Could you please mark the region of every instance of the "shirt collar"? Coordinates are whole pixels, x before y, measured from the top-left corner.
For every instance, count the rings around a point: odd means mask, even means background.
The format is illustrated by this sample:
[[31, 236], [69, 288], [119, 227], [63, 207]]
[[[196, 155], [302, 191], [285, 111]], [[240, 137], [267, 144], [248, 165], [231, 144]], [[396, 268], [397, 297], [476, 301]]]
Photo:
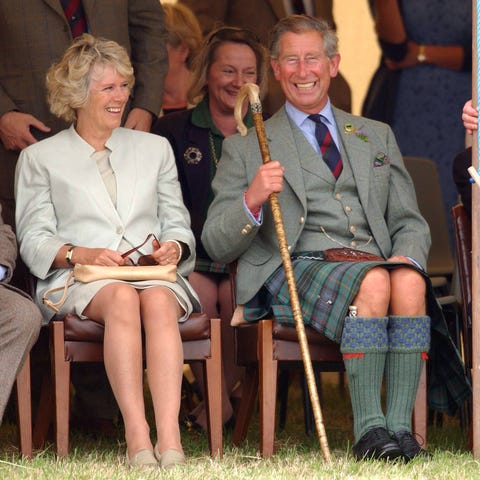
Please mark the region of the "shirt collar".
[[[290, 102], [286, 101], [285, 108], [289, 116], [296, 125], [301, 129], [305, 121], [309, 116], [310, 114], [304, 112], [293, 106]], [[318, 113], [324, 116], [329, 126], [335, 126], [336, 128], [336, 123], [331, 104], [330, 100], [328, 99], [326, 104], [322, 110]]]

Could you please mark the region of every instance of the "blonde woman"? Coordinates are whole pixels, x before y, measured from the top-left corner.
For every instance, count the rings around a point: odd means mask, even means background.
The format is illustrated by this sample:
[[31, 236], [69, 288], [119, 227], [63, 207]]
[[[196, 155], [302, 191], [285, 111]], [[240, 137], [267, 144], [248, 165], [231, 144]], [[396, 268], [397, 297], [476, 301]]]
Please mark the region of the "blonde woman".
[[[104, 348], [105, 368], [124, 421], [128, 464], [135, 466], [156, 466], [169, 467], [185, 462], [178, 424], [183, 358], [178, 323], [200, 308], [196, 295], [182, 275], [189, 275], [195, 260], [195, 242], [189, 226], [189, 217], [182, 201], [173, 155], [167, 142], [156, 135], [119, 127], [134, 81], [133, 70], [125, 49], [115, 42], [84, 34], [68, 48], [60, 62], [50, 68], [47, 78], [48, 99], [52, 112], [72, 124], [70, 128], [23, 150], [18, 163], [16, 188], [17, 198], [16, 220], [21, 254], [28, 267], [38, 279], [36, 298], [48, 320], [53, 315], [40, 304], [43, 292], [64, 283], [69, 267], [77, 263], [110, 266], [123, 265], [127, 260], [120, 254], [142, 243], [150, 232], [157, 237], [139, 252], [150, 255], [161, 265], [176, 264], [179, 272], [176, 282], [100, 280], [70, 287], [60, 314], [72, 312], [105, 325]], [[153, 447], [146, 418], [143, 393], [142, 328], [145, 334], [145, 354], [148, 380], [153, 402], [157, 440]], [[139, 254], [129, 257], [134, 262]]]

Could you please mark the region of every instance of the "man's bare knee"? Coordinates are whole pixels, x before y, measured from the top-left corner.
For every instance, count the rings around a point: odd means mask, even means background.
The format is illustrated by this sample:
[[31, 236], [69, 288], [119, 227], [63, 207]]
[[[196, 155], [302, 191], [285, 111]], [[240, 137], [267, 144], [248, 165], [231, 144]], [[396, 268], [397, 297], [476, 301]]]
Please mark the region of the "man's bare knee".
[[390, 277], [388, 271], [379, 267], [375, 267], [367, 273], [360, 286], [359, 292], [354, 300], [354, 304], [358, 307], [358, 315], [363, 316], [385, 316], [388, 310], [390, 299]]

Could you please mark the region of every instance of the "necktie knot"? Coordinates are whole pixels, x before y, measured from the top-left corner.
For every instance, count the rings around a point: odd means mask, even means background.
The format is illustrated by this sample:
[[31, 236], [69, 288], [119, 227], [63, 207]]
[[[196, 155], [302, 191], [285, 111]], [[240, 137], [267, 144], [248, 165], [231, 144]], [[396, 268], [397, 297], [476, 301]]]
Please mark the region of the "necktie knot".
[[320, 114], [311, 114], [308, 118], [315, 122], [315, 136], [319, 146], [323, 159], [330, 169], [335, 178], [338, 178], [343, 168], [343, 165], [340, 153], [332, 137], [329, 129], [327, 125], [324, 121], [325, 117]]

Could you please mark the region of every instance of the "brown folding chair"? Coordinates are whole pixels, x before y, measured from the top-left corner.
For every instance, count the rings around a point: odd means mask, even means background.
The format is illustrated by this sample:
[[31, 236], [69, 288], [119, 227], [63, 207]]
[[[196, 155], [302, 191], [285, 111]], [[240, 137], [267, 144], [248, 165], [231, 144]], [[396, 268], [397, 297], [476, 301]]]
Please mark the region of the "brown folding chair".
[[21, 454], [26, 457], [31, 458], [32, 456], [32, 416], [31, 393], [30, 357], [28, 353], [23, 365], [17, 375], [15, 386], [17, 401], [17, 417], [18, 435]]
[[[270, 457], [274, 452], [275, 421], [277, 390], [277, 376], [279, 361], [286, 364], [302, 362], [301, 350], [298, 342], [295, 328], [282, 325], [274, 319], [265, 319], [255, 323], [242, 325], [235, 327], [235, 350], [237, 363], [246, 367], [244, 389], [238, 412], [232, 440], [237, 447], [246, 437], [255, 404], [255, 400], [258, 392], [260, 407], [259, 411], [260, 421], [260, 448], [262, 457]], [[330, 340], [310, 327], [306, 327], [306, 333], [312, 362], [317, 371], [335, 372], [343, 371], [344, 367], [339, 345]], [[426, 440], [427, 419], [426, 377], [425, 367], [420, 381], [413, 418], [414, 430]], [[328, 417], [324, 421], [328, 427]]]
[[[471, 218], [463, 205], [457, 204], [452, 209], [452, 214], [454, 222], [455, 244], [455, 249], [460, 289], [462, 316], [462, 324], [461, 333], [462, 337], [461, 348], [463, 359], [465, 365], [467, 377], [471, 380], [471, 373], [473, 365], [472, 356], [472, 231]], [[472, 433], [471, 426], [472, 412], [471, 397], [461, 410], [461, 416], [462, 426], [470, 429], [470, 436]], [[470, 442], [472, 442], [473, 437], [470, 437]]]
[[[103, 362], [103, 346], [104, 326], [88, 319], [84, 320], [73, 314], [68, 314], [60, 320], [49, 322], [49, 334], [51, 365], [51, 372], [44, 379], [34, 432], [34, 448], [42, 448], [44, 443], [53, 417], [55, 436], [56, 454], [60, 457], [68, 455], [69, 446], [70, 378], [70, 362]], [[192, 314], [187, 321], [179, 324], [185, 362], [199, 361], [203, 363], [205, 379], [209, 446], [212, 457], [223, 454], [222, 424], [221, 365], [221, 336], [219, 319], [209, 319], [205, 314]]]
[[454, 221], [455, 242], [457, 269], [458, 267], [463, 319], [462, 335], [463, 337], [463, 353], [465, 365], [469, 371], [472, 367], [472, 338], [471, 334], [472, 328], [472, 315], [471, 311], [472, 297], [472, 232], [471, 219], [463, 205], [459, 204], [452, 207], [452, 213]]

